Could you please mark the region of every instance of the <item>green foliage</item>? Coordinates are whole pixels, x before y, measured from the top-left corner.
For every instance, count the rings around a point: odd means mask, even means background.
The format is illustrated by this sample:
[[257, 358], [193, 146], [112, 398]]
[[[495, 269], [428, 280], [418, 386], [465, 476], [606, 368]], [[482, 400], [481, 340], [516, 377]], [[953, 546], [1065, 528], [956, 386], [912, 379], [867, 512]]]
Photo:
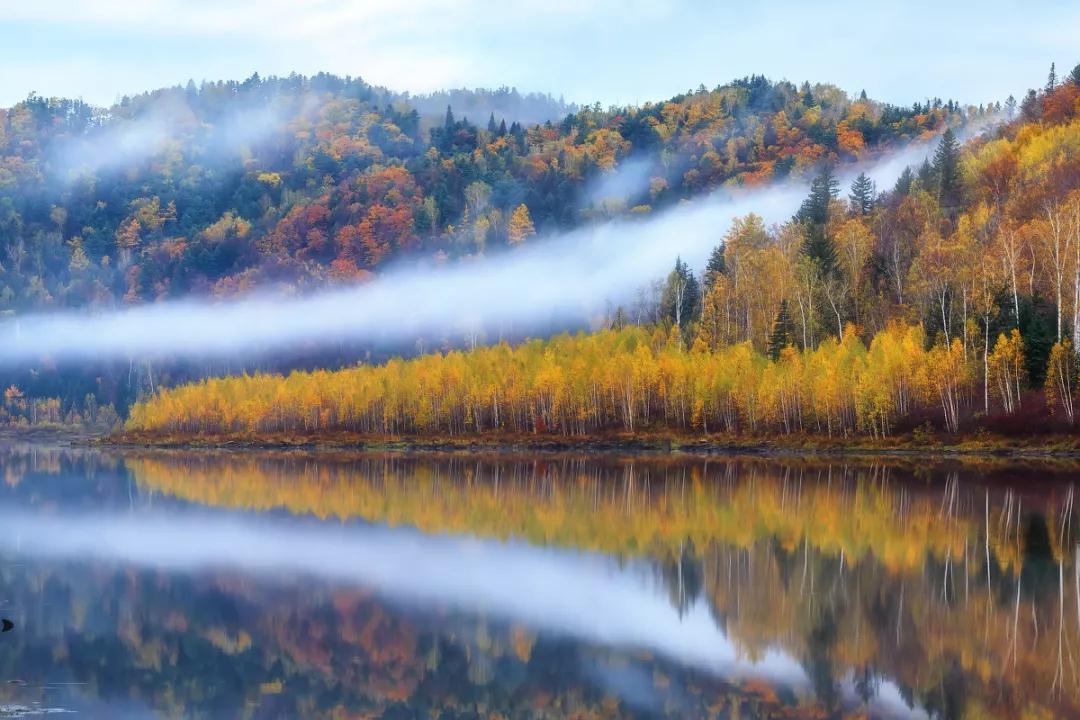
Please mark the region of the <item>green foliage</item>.
[[876, 201], [877, 193], [875, 183], [867, 176], [865, 172], [861, 172], [852, 183], [850, 196], [849, 197], [851, 210], [855, 214], [862, 216], [868, 215], [872, 210]]
[[718, 277], [726, 274], [727, 270], [725, 258], [725, 247], [722, 242], [712, 250], [708, 259], [704, 275], [704, 281], [706, 288], [711, 288]]
[[786, 348], [795, 345], [794, 325], [788, 311], [787, 299], [783, 299], [769, 338], [768, 349], [768, 355], [774, 362], [779, 360], [782, 351]]
[[961, 204], [963, 190], [960, 163], [960, 144], [950, 127], [943, 134], [935, 152], [932, 167], [934, 180], [936, 185], [939, 203], [944, 209], [955, 209]]
[[674, 267], [667, 277], [661, 300], [661, 310], [665, 318], [677, 327], [682, 328], [697, 318], [700, 312], [700, 286], [696, 278], [686, 263], [682, 262], [681, 258], [677, 258]]

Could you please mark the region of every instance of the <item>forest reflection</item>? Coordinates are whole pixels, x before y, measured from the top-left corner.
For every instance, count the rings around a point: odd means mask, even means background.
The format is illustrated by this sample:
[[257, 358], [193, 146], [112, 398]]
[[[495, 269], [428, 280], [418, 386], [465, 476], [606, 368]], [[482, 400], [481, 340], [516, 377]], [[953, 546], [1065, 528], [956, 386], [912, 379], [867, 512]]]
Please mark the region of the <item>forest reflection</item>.
[[[509, 717], [540, 709], [591, 716], [643, 715], [793, 717], [843, 715], [965, 717], [1071, 716], [1080, 713], [1077, 651], [1080, 647], [1080, 596], [1071, 466], [990, 464], [657, 458], [216, 452], [83, 453], [9, 452], [5, 466], [4, 517], [26, 542], [38, 525], [37, 560], [20, 571], [4, 569], [4, 593], [23, 582], [26, 603], [58, 596], [112, 642], [130, 670], [151, 668], [163, 685], [144, 688], [158, 708], [164, 692], [188, 714], [201, 703], [168, 678], [192, 647], [234, 665], [230, 702], [308, 703], [314, 715], [340, 705], [361, 716], [436, 705], [467, 714], [482, 706]], [[228, 543], [206, 534], [207, 554], [179, 569], [153, 541], [155, 534], [175, 531], [179, 522], [205, 533], [217, 523], [251, 532]], [[99, 514], [77, 511], [95, 502], [56, 501], [40, 477], [82, 475], [96, 490]], [[62, 545], [65, 528], [116, 550], [77, 564], [81, 549], [47, 552], [47, 537]], [[298, 588], [245, 559], [261, 547], [290, 578], [306, 576]], [[394, 581], [374, 574], [378, 557], [400, 567]], [[321, 550], [300, 542], [308, 532], [331, 533]], [[630, 636], [588, 631], [606, 622], [620, 624]], [[236, 565], [232, 572], [209, 561], [213, 548]], [[66, 626], [67, 653], [80, 632]], [[361, 574], [332, 572], [351, 563]], [[409, 555], [386, 539], [409, 543]], [[7, 544], [4, 555], [28, 553]]]

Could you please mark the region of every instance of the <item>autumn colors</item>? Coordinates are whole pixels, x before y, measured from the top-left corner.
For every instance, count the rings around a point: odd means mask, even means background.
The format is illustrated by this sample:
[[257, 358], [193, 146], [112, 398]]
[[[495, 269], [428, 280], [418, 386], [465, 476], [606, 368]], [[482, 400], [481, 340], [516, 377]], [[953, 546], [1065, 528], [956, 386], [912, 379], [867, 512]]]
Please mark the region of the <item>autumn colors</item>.
[[[601, 332], [435, 354], [330, 372], [254, 373], [162, 390], [133, 406], [126, 428], [141, 437], [198, 435], [256, 437], [344, 432], [372, 436], [546, 435], [583, 437], [606, 432], [674, 431], [681, 434], [856, 436], [882, 438], [934, 428], [949, 435], [986, 426], [1008, 434], [1016, 430], [1006, 419], [1033, 407], [1040, 421], [1024, 431], [1067, 432], [1075, 420], [1077, 357], [1070, 338], [1080, 335], [1080, 72], [1060, 83], [1052, 72], [1045, 88], [1002, 110], [1002, 121], [961, 146], [944, 116], [931, 159], [902, 173], [894, 187], [880, 194], [865, 174], [859, 175], [844, 198], [829, 163], [815, 173], [807, 199], [791, 222], [769, 228], [754, 214], [740, 219], [726, 232], [700, 276], [682, 262], [635, 307], [615, 307]], [[522, 241], [524, 221], [513, 213], [510, 243]]]

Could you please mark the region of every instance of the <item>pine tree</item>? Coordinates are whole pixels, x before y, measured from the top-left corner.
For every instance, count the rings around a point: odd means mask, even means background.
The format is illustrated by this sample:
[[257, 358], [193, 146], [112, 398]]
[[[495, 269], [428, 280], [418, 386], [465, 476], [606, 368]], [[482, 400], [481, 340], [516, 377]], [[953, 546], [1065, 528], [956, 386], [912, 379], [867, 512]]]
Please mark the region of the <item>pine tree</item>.
[[934, 179], [937, 185], [939, 203], [944, 208], [955, 208], [959, 206], [962, 193], [962, 180], [960, 168], [960, 145], [951, 129], [946, 129], [935, 152], [933, 163]]
[[487, 130], [490, 135], [493, 136], [496, 134], [498, 126], [496, 124], [493, 112], [489, 115], [489, 120], [487, 126]]
[[811, 184], [809, 197], [802, 204], [796, 218], [804, 227], [805, 238], [803, 252], [818, 265], [823, 275], [831, 274], [837, 268], [835, 247], [827, 234], [827, 225], [829, 218], [829, 203], [839, 195], [839, 184], [830, 167], [826, 165]]
[[706, 288], [711, 288], [715, 283], [718, 277], [726, 274], [725, 246], [722, 242], [714, 248], [711, 253], [707, 263], [704, 278]]
[[1047, 81], [1045, 91], [1048, 94], [1053, 92], [1057, 86], [1057, 80], [1055, 63], [1052, 62]]
[[1080, 63], [1074, 67], [1069, 76], [1070, 81], [1075, 85], [1080, 86]]
[[857, 215], [864, 216], [871, 212], [876, 201], [876, 188], [874, 182], [862, 171], [853, 182], [851, 188], [850, 200], [853, 213]]
[[914, 174], [910, 167], [906, 167], [897, 178], [893, 192], [899, 195], [906, 195], [910, 193], [911, 186], [915, 179]]
[[504, 137], [507, 133], [507, 127], [504, 119], [502, 119], [499, 124], [497, 132], [498, 137]]
[[839, 184], [830, 166], [826, 164], [811, 183], [809, 196], [802, 204], [796, 217], [801, 222], [821, 225], [825, 225], [829, 218], [829, 203], [839, 195]]
[[1010, 94], [1005, 103], [1006, 121], [1012, 121], [1016, 114], [1017, 106], [1017, 102], [1014, 96]]
[[769, 338], [768, 353], [773, 361], [777, 361], [784, 349], [795, 344], [794, 325], [788, 311], [787, 300], [783, 298]]
[[1030, 89], [1021, 103], [1021, 112], [1025, 119], [1032, 121], [1037, 120], [1041, 112], [1040, 102], [1035, 89]]
[[455, 119], [450, 105], [448, 105], [447, 108], [444, 121], [444, 128], [448, 130], [453, 130], [455, 126]]
[[661, 300], [662, 312], [674, 326], [682, 328], [697, 317], [700, 300], [700, 287], [688, 265], [677, 258], [675, 266], [668, 276]]

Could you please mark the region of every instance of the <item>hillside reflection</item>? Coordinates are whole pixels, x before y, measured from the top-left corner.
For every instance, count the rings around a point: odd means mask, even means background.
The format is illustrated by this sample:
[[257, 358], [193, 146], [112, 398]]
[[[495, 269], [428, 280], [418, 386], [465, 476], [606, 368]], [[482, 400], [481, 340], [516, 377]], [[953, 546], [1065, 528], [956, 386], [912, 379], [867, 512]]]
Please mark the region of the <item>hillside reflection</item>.
[[0, 646], [0, 678], [34, 678], [55, 698], [60, 682], [86, 683], [62, 692], [70, 708], [103, 702], [139, 713], [277, 716], [410, 717], [438, 707], [444, 716], [674, 716], [825, 717], [836, 715], [967, 717], [1071, 716], [1080, 713], [1080, 592], [1070, 467], [1008, 464], [913, 467], [899, 461], [868, 463], [636, 458], [160, 452], [119, 454], [20, 447], [6, 451], [0, 510], [0, 595], [23, 630]]

